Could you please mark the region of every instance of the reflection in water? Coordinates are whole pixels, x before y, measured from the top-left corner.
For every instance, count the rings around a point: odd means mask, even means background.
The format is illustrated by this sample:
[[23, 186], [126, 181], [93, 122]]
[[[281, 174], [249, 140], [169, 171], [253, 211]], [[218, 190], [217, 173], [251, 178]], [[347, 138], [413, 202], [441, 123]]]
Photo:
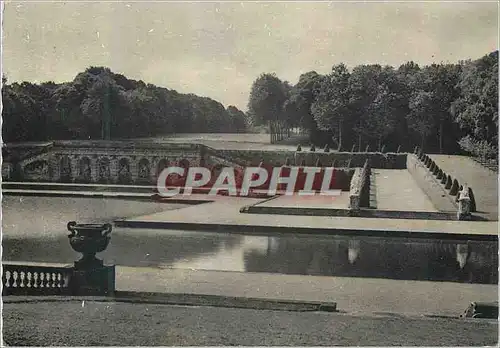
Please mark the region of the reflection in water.
[[251, 251], [244, 253], [246, 272], [267, 272], [289, 274], [302, 274], [332, 276], [385, 278], [392, 279], [443, 281], [496, 284], [498, 280], [497, 266], [498, 262], [498, 243], [494, 242], [456, 242], [433, 240], [414, 240], [382, 238], [365, 238], [349, 239], [340, 237], [327, 239], [323, 237], [311, 238], [279, 238], [279, 248], [265, 255]]
[[[145, 267], [167, 267], [246, 272], [260, 272], [330, 276], [383, 278], [391, 279], [422, 280], [498, 284], [498, 242], [458, 242], [434, 240], [410, 240], [402, 238], [389, 238], [359, 237], [355, 239], [337, 236], [302, 236], [294, 235], [265, 237], [213, 233], [174, 231], [158, 231], [115, 229], [108, 249], [99, 255], [108, 263], [124, 266]], [[69, 263], [77, 259], [79, 255], [71, 250], [66, 237], [48, 238], [3, 238], [3, 259], [7, 261], [21, 261]]]
[[348, 243], [348, 259], [350, 264], [353, 264], [356, 260], [360, 251], [360, 241], [358, 240], [349, 240]]
[[467, 261], [467, 259], [469, 255], [469, 248], [467, 244], [457, 244], [456, 247], [456, 252], [457, 262], [459, 263], [460, 269], [463, 269]]
[[[365, 277], [416, 280], [426, 280], [498, 284], [498, 242], [476, 242], [428, 240], [412, 240], [401, 238], [392, 238], [286, 235], [273, 236], [263, 233], [263, 237], [231, 234], [137, 229], [130, 230], [115, 228], [112, 233], [111, 242], [107, 250], [99, 255], [105, 262], [123, 266], [146, 267], [174, 267], [217, 270], [356, 277]], [[69, 246], [66, 227], [67, 221], [97, 222], [110, 221], [116, 218], [165, 210], [165, 205], [154, 203], [84, 198], [22, 197], [6, 196], [3, 202], [3, 261], [71, 263], [80, 257]]]
[[[214, 258], [225, 250], [238, 250], [244, 236], [238, 235], [193, 233], [176, 231], [158, 231], [137, 230], [132, 232], [116, 229], [112, 233], [111, 241], [106, 251], [97, 255], [107, 263], [133, 267], [170, 267], [177, 262], [188, 262], [198, 257]], [[3, 261], [20, 261], [59, 263], [71, 263], [78, 259], [81, 255], [73, 251], [69, 245], [68, 238], [64, 236], [60, 237], [56, 236], [52, 238], [3, 238]]]

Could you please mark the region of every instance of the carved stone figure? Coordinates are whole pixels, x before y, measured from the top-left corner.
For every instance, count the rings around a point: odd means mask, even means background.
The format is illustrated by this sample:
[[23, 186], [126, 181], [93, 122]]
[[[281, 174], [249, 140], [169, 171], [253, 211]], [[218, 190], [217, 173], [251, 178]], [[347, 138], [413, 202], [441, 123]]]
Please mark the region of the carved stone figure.
[[111, 176], [110, 169], [109, 161], [106, 159], [102, 159], [99, 163], [99, 180], [102, 181], [107, 181], [109, 180]]
[[466, 184], [465, 184], [461, 191], [459, 192], [458, 203], [458, 209], [457, 216], [458, 220], [466, 220], [470, 219], [471, 215], [471, 200], [469, 194], [469, 190]]
[[126, 161], [120, 161], [119, 166], [118, 173], [119, 181], [123, 183], [130, 181], [131, 176], [129, 163]]
[[150, 173], [148, 162], [146, 161], [141, 161], [139, 164], [139, 172], [138, 174], [140, 179], [148, 179], [149, 177], [149, 171]]
[[88, 181], [90, 181], [91, 177], [91, 168], [88, 159], [82, 159], [80, 163], [80, 176], [83, 180]]
[[65, 156], [61, 158], [60, 167], [60, 173], [61, 181], [66, 182], [71, 180], [71, 175], [72, 171], [71, 166], [71, 162], [69, 158]]

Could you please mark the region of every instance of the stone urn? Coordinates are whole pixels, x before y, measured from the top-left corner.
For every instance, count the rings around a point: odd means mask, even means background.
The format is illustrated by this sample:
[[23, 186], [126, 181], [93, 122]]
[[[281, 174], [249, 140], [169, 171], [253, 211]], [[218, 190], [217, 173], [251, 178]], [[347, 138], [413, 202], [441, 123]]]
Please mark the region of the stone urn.
[[112, 226], [108, 223], [104, 224], [78, 224], [73, 221], [67, 223], [67, 229], [71, 232], [68, 236], [71, 247], [77, 252], [82, 253], [82, 258], [75, 262], [75, 269], [80, 269], [85, 270], [101, 268], [103, 267], [103, 261], [95, 257], [96, 253], [103, 252], [107, 247], [111, 239], [110, 234], [112, 230]]

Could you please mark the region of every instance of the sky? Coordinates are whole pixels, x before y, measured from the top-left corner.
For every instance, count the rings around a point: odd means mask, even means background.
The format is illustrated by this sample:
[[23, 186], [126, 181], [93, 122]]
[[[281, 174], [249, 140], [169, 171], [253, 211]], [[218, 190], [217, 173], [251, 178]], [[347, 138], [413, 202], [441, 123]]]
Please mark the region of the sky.
[[275, 73], [283, 80], [296, 84], [300, 74], [313, 70], [319, 73], [328, 73], [333, 65], [343, 63], [351, 68], [360, 64], [377, 64], [397, 66], [411, 60], [421, 65], [437, 62], [456, 62], [467, 59], [476, 59], [498, 48], [498, 6], [497, 2], [481, 3], [421, 2], [349, 3], [329, 2], [134, 2], [30, 2], [26, 0], [22, 2], [5, 2], [3, 24], [3, 72], [10, 82], [20, 81], [41, 82], [49, 81], [62, 82], [70, 81], [89, 66], [105, 66], [130, 78], [177, 90], [182, 93], [191, 93], [216, 99], [226, 106], [233, 105], [246, 111], [252, 82], [262, 73]]

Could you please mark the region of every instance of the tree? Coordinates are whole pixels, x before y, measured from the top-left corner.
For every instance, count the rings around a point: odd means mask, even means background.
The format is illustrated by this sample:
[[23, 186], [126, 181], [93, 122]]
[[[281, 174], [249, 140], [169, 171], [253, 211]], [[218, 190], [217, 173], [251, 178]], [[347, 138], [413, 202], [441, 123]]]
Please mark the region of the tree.
[[368, 108], [368, 118], [370, 121], [366, 126], [368, 130], [367, 134], [371, 134], [377, 137], [378, 145], [379, 150], [382, 146], [382, 140], [390, 134], [395, 127], [396, 121], [395, 108], [395, 104], [397, 97], [394, 92], [390, 91], [388, 86], [385, 84], [381, 84], [378, 88], [377, 94], [375, 98]]
[[262, 74], [253, 84], [251, 89], [248, 107], [251, 112], [256, 118], [256, 124], [269, 123], [271, 134], [271, 141], [274, 142], [275, 138], [274, 134], [276, 134], [280, 119], [282, 116], [283, 107], [287, 97], [283, 83], [275, 74]]
[[[423, 75], [423, 88], [425, 91], [432, 92], [434, 99], [434, 104], [433, 113], [437, 130], [438, 146], [440, 154], [444, 152], [444, 146], [443, 142], [445, 135], [445, 127], [453, 127], [451, 109], [452, 104], [459, 96], [459, 91], [457, 87], [459, 80], [460, 67], [453, 64], [433, 64], [420, 71]], [[452, 139], [454, 143], [458, 139]]]
[[284, 104], [284, 111], [286, 112], [289, 123], [295, 127], [300, 127], [309, 131], [310, 136], [312, 140], [316, 141], [318, 128], [311, 111], [311, 106], [318, 96], [323, 76], [314, 71], [311, 71], [300, 75], [298, 83], [291, 89], [287, 99]]
[[414, 93], [411, 97], [409, 107], [411, 108], [407, 118], [408, 122], [408, 126], [419, 134], [421, 139], [420, 148], [424, 149], [426, 137], [430, 136], [435, 124], [433, 115], [435, 110], [435, 99], [433, 93], [420, 90]]
[[231, 105], [227, 107], [227, 114], [229, 115], [229, 119], [231, 123], [231, 129], [239, 133], [243, 132], [247, 129], [246, 118], [247, 117], [244, 112], [243, 112], [236, 107]]
[[358, 146], [361, 150], [363, 137], [377, 139], [378, 137], [370, 127], [367, 126], [371, 123], [370, 114], [370, 109], [371, 105], [377, 96], [379, 83], [379, 79], [382, 69], [381, 65], [362, 65], [354, 68], [349, 78], [350, 100], [350, 107], [352, 114], [352, 118], [351, 123], [353, 124], [352, 128], [358, 137]]
[[473, 62], [463, 62], [460, 74], [460, 80], [458, 85], [461, 92], [459, 98], [453, 102], [451, 109], [452, 113], [455, 117], [455, 121], [462, 130], [466, 132], [468, 138], [462, 140], [461, 147], [470, 153], [472, 144], [482, 144], [483, 148], [488, 143], [490, 147], [490, 152], [496, 150], [498, 141], [498, 50]]
[[349, 79], [350, 75], [345, 65], [342, 64], [333, 66], [331, 74], [325, 77], [322, 81], [319, 92], [316, 99], [311, 106], [311, 112], [320, 130], [332, 131], [335, 135], [336, 142], [339, 149], [342, 147], [342, 137], [345, 120], [349, 117]]

